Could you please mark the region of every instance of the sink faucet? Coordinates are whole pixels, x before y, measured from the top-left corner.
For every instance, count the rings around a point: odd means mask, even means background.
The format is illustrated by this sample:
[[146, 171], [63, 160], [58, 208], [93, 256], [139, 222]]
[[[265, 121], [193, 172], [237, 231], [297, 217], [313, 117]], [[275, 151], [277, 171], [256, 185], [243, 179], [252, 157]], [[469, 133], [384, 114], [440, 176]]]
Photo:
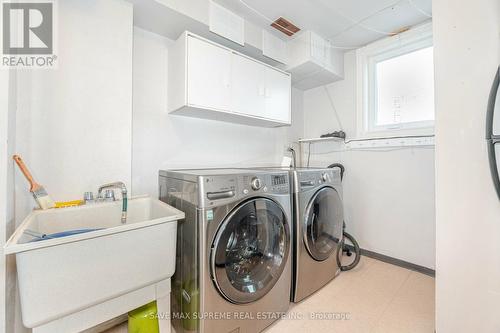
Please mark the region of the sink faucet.
[[112, 183], [106, 184], [100, 186], [98, 189], [98, 193], [97, 197], [101, 199], [102, 191], [104, 190], [117, 188], [121, 190], [122, 196], [122, 210], [121, 221], [123, 224], [126, 223], [127, 217], [127, 203], [128, 205], [127, 190], [126, 185], [122, 182], [116, 182]]

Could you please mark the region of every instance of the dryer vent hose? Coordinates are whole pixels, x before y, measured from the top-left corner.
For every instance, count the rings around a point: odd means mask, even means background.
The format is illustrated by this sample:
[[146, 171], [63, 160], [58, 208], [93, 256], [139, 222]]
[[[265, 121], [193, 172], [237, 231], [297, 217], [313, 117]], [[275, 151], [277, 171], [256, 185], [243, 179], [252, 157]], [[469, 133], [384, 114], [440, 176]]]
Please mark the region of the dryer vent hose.
[[[360, 249], [359, 245], [354, 237], [345, 231], [346, 225], [345, 220], [343, 226], [343, 236], [337, 258], [338, 265], [339, 265], [342, 271], [347, 271], [352, 269], [358, 265], [361, 256]], [[338, 163], [333, 163], [328, 166], [328, 168], [339, 168], [340, 172], [341, 180], [343, 179], [345, 168], [342, 164]], [[355, 256], [353, 261], [349, 264], [343, 266], [341, 263], [341, 259], [344, 254], [349, 257], [352, 257], [353, 251]]]
[[334, 164], [330, 164], [327, 168], [339, 168], [340, 170], [340, 172], [341, 180], [343, 180], [344, 172], [345, 172], [345, 168], [342, 164], [338, 163], [332, 163]]
[[[359, 245], [353, 236], [345, 231], [343, 233], [343, 238], [340, 245], [340, 249], [338, 252], [337, 261], [341, 271], [347, 271], [352, 269], [356, 267], [359, 263], [361, 255]], [[342, 256], [346, 255], [347, 257], [351, 257], [354, 253], [354, 259], [350, 263], [346, 265], [342, 265]]]

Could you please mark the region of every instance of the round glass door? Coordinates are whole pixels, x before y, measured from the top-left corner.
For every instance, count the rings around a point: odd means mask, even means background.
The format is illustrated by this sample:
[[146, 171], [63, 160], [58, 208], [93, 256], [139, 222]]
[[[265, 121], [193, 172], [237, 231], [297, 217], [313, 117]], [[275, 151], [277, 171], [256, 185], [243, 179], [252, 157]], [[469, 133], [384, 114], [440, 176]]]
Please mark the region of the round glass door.
[[328, 259], [337, 248], [342, 235], [343, 217], [343, 210], [340, 196], [336, 190], [330, 187], [324, 187], [315, 193], [306, 209], [304, 231], [304, 242], [309, 253], [315, 260], [320, 261]]
[[287, 219], [281, 207], [273, 201], [265, 198], [257, 198], [246, 202], [234, 209], [222, 223], [212, 244], [211, 257], [211, 264], [212, 276], [217, 287], [224, 297], [234, 303], [248, 303], [258, 300], [270, 291], [279, 278], [285, 266], [289, 251], [290, 236]]

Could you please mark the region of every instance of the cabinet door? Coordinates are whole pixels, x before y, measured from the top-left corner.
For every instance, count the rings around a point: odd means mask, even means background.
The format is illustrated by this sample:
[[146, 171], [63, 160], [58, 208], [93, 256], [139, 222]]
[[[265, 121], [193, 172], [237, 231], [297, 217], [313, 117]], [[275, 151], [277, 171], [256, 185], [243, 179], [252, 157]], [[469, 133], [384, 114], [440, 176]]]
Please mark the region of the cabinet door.
[[291, 123], [291, 108], [290, 104], [291, 94], [291, 77], [279, 71], [266, 67], [265, 71], [266, 81], [266, 87], [265, 91], [266, 99], [266, 104], [265, 108], [266, 112], [266, 118], [268, 118], [288, 123]]
[[265, 66], [243, 56], [236, 54], [232, 54], [232, 77], [231, 81], [232, 91], [232, 110], [238, 113], [261, 117], [266, 117], [265, 104]]
[[231, 65], [231, 52], [205, 41], [192, 37], [188, 37], [187, 76], [187, 96], [188, 104], [192, 106], [213, 109], [225, 110], [230, 111], [231, 93], [230, 81]]

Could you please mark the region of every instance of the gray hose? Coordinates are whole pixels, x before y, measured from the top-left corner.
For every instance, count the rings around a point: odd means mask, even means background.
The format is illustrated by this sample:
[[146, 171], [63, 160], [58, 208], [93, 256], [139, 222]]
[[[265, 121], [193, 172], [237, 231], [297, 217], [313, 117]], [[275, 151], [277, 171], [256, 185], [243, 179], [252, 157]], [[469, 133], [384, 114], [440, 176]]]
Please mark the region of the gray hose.
[[[357, 266], [360, 260], [361, 254], [360, 248], [358, 243], [354, 237], [345, 231], [346, 225], [344, 220], [343, 227], [343, 236], [342, 240], [339, 245], [339, 250], [337, 256], [337, 262], [342, 272], [343, 271], [347, 271], [352, 269]], [[341, 259], [345, 251], [347, 256], [351, 256], [353, 251], [355, 255], [354, 261], [348, 265], [342, 266]], [[328, 166], [328, 168], [340, 168], [340, 175], [342, 181], [343, 179], [345, 168], [341, 163], [333, 163]], [[345, 245], [345, 239], [348, 239], [353, 245]]]
[[345, 167], [340, 163], [332, 163], [334, 164], [330, 164], [327, 168], [339, 168], [340, 170], [341, 181], [342, 180], [343, 180], [345, 169]]
[[[348, 233], [344, 231], [343, 234], [343, 238], [340, 244], [340, 248], [338, 252], [337, 261], [341, 271], [346, 271], [351, 270], [356, 267], [359, 263], [361, 256], [360, 249], [359, 245], [353, 236]], [[341, 260], [344, 252], [346, 252], [348, 256], [352, 255], [353, 250], [355, 257], [353, 262], [347, 265], [343, 266]], [[344, 244], [346, 238], [353, 244], [352, 246]]]

